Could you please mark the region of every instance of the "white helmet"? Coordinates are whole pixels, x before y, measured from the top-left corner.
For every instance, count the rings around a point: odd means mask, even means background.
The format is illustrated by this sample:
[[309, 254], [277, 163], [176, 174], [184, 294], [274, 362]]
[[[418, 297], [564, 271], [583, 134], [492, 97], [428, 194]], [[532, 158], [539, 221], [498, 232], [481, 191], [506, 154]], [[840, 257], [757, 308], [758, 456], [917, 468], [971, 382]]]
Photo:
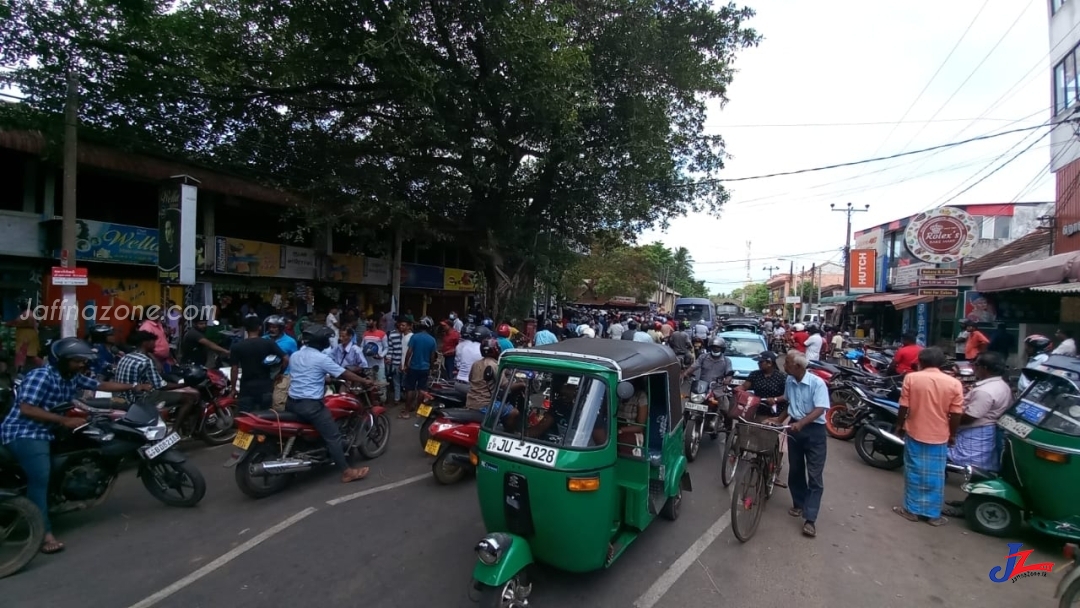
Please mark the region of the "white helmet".
[[582, 336], [588, 338], [595, 338], [597, 333], [591, 328], [586, 325], [582, 331]]
[[805, 325], [802, 323], [797, 323], [793, 326], [793, 330], [797, 332], [800, 332], [805, 330]]

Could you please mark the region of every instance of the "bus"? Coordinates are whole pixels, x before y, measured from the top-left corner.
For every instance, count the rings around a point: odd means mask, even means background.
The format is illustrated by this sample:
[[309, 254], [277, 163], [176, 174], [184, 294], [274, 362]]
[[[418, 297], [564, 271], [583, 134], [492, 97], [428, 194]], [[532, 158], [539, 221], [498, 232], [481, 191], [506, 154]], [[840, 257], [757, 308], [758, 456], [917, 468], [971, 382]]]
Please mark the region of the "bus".
[[674, 310], [675, 318], [680, 320], [684, 319], [688, 321], [691, 326], [701, 323], [705, 324], [711, 331], [713, 329], [715, 320], [715, 312], [712, 302], [706, 298], [678, 298], [675, 302]]
[[743, 307], [732, 301], [725, 301], [716, 305], [716, 314], [718, 318], [722, 320], [729, 317], [736, 317], [741, 316], [745, 313]]

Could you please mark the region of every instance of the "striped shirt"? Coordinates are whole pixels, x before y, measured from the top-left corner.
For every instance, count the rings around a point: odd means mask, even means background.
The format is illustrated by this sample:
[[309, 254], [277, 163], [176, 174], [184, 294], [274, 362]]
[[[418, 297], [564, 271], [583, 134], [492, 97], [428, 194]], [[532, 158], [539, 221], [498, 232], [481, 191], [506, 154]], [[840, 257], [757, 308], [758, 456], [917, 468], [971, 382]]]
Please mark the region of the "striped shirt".
[[402, 364], [404, 351], [403, 344], [403, 337], [401, 333], [395, 330], [388, 333], [388, 342], [389, 346], [388, 351], [388, 356], [392, 365], [399, 366]]

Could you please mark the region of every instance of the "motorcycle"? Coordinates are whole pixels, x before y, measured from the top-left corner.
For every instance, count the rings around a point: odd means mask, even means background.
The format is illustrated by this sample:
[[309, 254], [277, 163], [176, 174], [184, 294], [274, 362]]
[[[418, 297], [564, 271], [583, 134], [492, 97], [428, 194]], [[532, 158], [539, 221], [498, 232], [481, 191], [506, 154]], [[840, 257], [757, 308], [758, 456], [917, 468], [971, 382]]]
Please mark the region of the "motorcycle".
[[[199, 503], [206, 493], [206, 483], [200, 471], [175, 447], [180, 441], [180, 435], [170, 432], [153, 402], [144, 400], [132, 405], [119, 420], [111, 417], [114, 411], [92, 408], [76, 401], [54, 411], [65, 414], [72, 408], [79, 407], [90, 413], [86, 424], [63, 434], [53, 443], [49, 495], [50, 514], [59, 514], [94, 507], [105, 499], [126, 462], [137, 456], [139, 461], [137, 474], [150, 494], [168, 506], [191, 507]], [[25, 474], [10, 451], [0, 445], [0, 489], [24, 493], [26, 488]]]
[[[237, 411], [237, 400], [228, 390], [228, 380], [221, 371], [196, 365], [180, 366], [177, 370], [184, 385], [198, 390], [200, 398], [198, 406], [199, 415], [190, 417], [185, 429], [177, 429], [186, 435], [197, 436], [210, 446], [224, 445], [232, 441], [236, 433], [234, 422]], [[174, 407], [162, 413], [163, 418], [170, 423], [175, 419], [178, 408]]]
[[0, 537], [0, 547], [5, 555], [11, 556], [0, 564], [0, 579], [9, 576], [24, 568], [37, 554], [43, 542], [45, 534], [44, 520], [38, 508], [28, 499], [11, 490], [0, 490], [0, 529], [3, 533]]
[[[233, 455], [235, 468], [235, 480], [241, 491], [252, 498], [263, 498], [282, 491], [295, 474], [333, 463], [325, 444], [313, 426], [289, 411], [264, 410], [238, 414], [236, 419], [237, 431], [233, 444], [238, 451]], [[346, 453], [350, 455], [357, 452], [366, 459], [373, 459], [382, 455], [388, 449], [391, 427], [385, 408], [379, 400], [380, 387], [376, 385], [368, 389], [352, 388], [342, 392], [337, 388], [345, 385], [339, 381], [334, 385], [339, 391], [325, 397], [324, 402], [340, 430]]]
[[[853, 386], [865, 405], [869, 405], [869, 411], [862, 414], [862, 419], [857, 424], [861, 423], [855, 435], [855, 447], [858, 454], [866, 463], [873, 467], [888, 470], [895, 470], [904, 466], [904, 440], [893, 432], [898, 416], [899, 406], [897, 402], [871, 394], [860, 387]], [[970, 475], [970, 468], [950, 462], [946, 462], [946, 472]], [[880, 454], [883, 458], [874, 458]]]
[[458, 392], [453, 386], [448, 389], [444, 388], [427, 391], [421, 391], [421, 400], [417, 412], [417, 417], [423, 419], [420, 425], [419, 437], [421, 449], [425, 449], [432, 434], [431, 427], [444, 411], [454, 409], [460, 409], [465, 407], [466, 397]]
[[439, 410], [430, 427], [430, 436], [425, 445], [425, 453], [436, 457], [432, 467], [433, 476], [440, 484], [447, 485], [459, 482], [465, 475], [474, 470], [475, 464], [472, 460], [471, 452], [477, 444], [482, 421], [486, 411], [459, 408]]
[[726, 414], [730, 408], [730, 392], [726, 383], [734, 374], [733, 370], [722, 378], [711, 383], [701, 380], [696, 380], [692, 383], [689, 400], [684, 404], [684, 452], [688, 461], [693, 462], [699, 453], [701, 437], [706, 433], [715, 441], [724, 425]]
[[829, 387], [831, 401], [829, 410], [826, 414], [826, 430], [831, 437], [845, 441], [853, 439], [859, 428], [872, 411], [868, 404], [870, 395], [895, 402], [899, 400], [900, 388], [893, 377], [884, 377], [867, 382], [858, 382], [839, 377]]

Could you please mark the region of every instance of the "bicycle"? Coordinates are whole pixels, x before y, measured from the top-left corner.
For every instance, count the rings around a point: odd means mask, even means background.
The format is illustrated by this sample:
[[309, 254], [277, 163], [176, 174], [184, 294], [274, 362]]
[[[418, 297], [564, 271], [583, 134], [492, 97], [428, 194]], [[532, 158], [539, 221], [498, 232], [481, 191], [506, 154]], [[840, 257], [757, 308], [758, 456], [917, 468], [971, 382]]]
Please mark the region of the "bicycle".
[[[774, 426], [750, 422], [740, 417], [735, 424], [735, 440], [739, 458], [746, 466], [740, 467], [739, 483], [732, 494], [731, 513], [731, 522], [733, 533], [740, 542], [748, 542], [758, 527], [765, 504], [772, 494], [775, 486], [775, 478], [783, 464], [780, 458], [780, 441], [785, 440], [790, 425]], [[749, 521], [744, 522], [741, 516], [749, 516]]]

